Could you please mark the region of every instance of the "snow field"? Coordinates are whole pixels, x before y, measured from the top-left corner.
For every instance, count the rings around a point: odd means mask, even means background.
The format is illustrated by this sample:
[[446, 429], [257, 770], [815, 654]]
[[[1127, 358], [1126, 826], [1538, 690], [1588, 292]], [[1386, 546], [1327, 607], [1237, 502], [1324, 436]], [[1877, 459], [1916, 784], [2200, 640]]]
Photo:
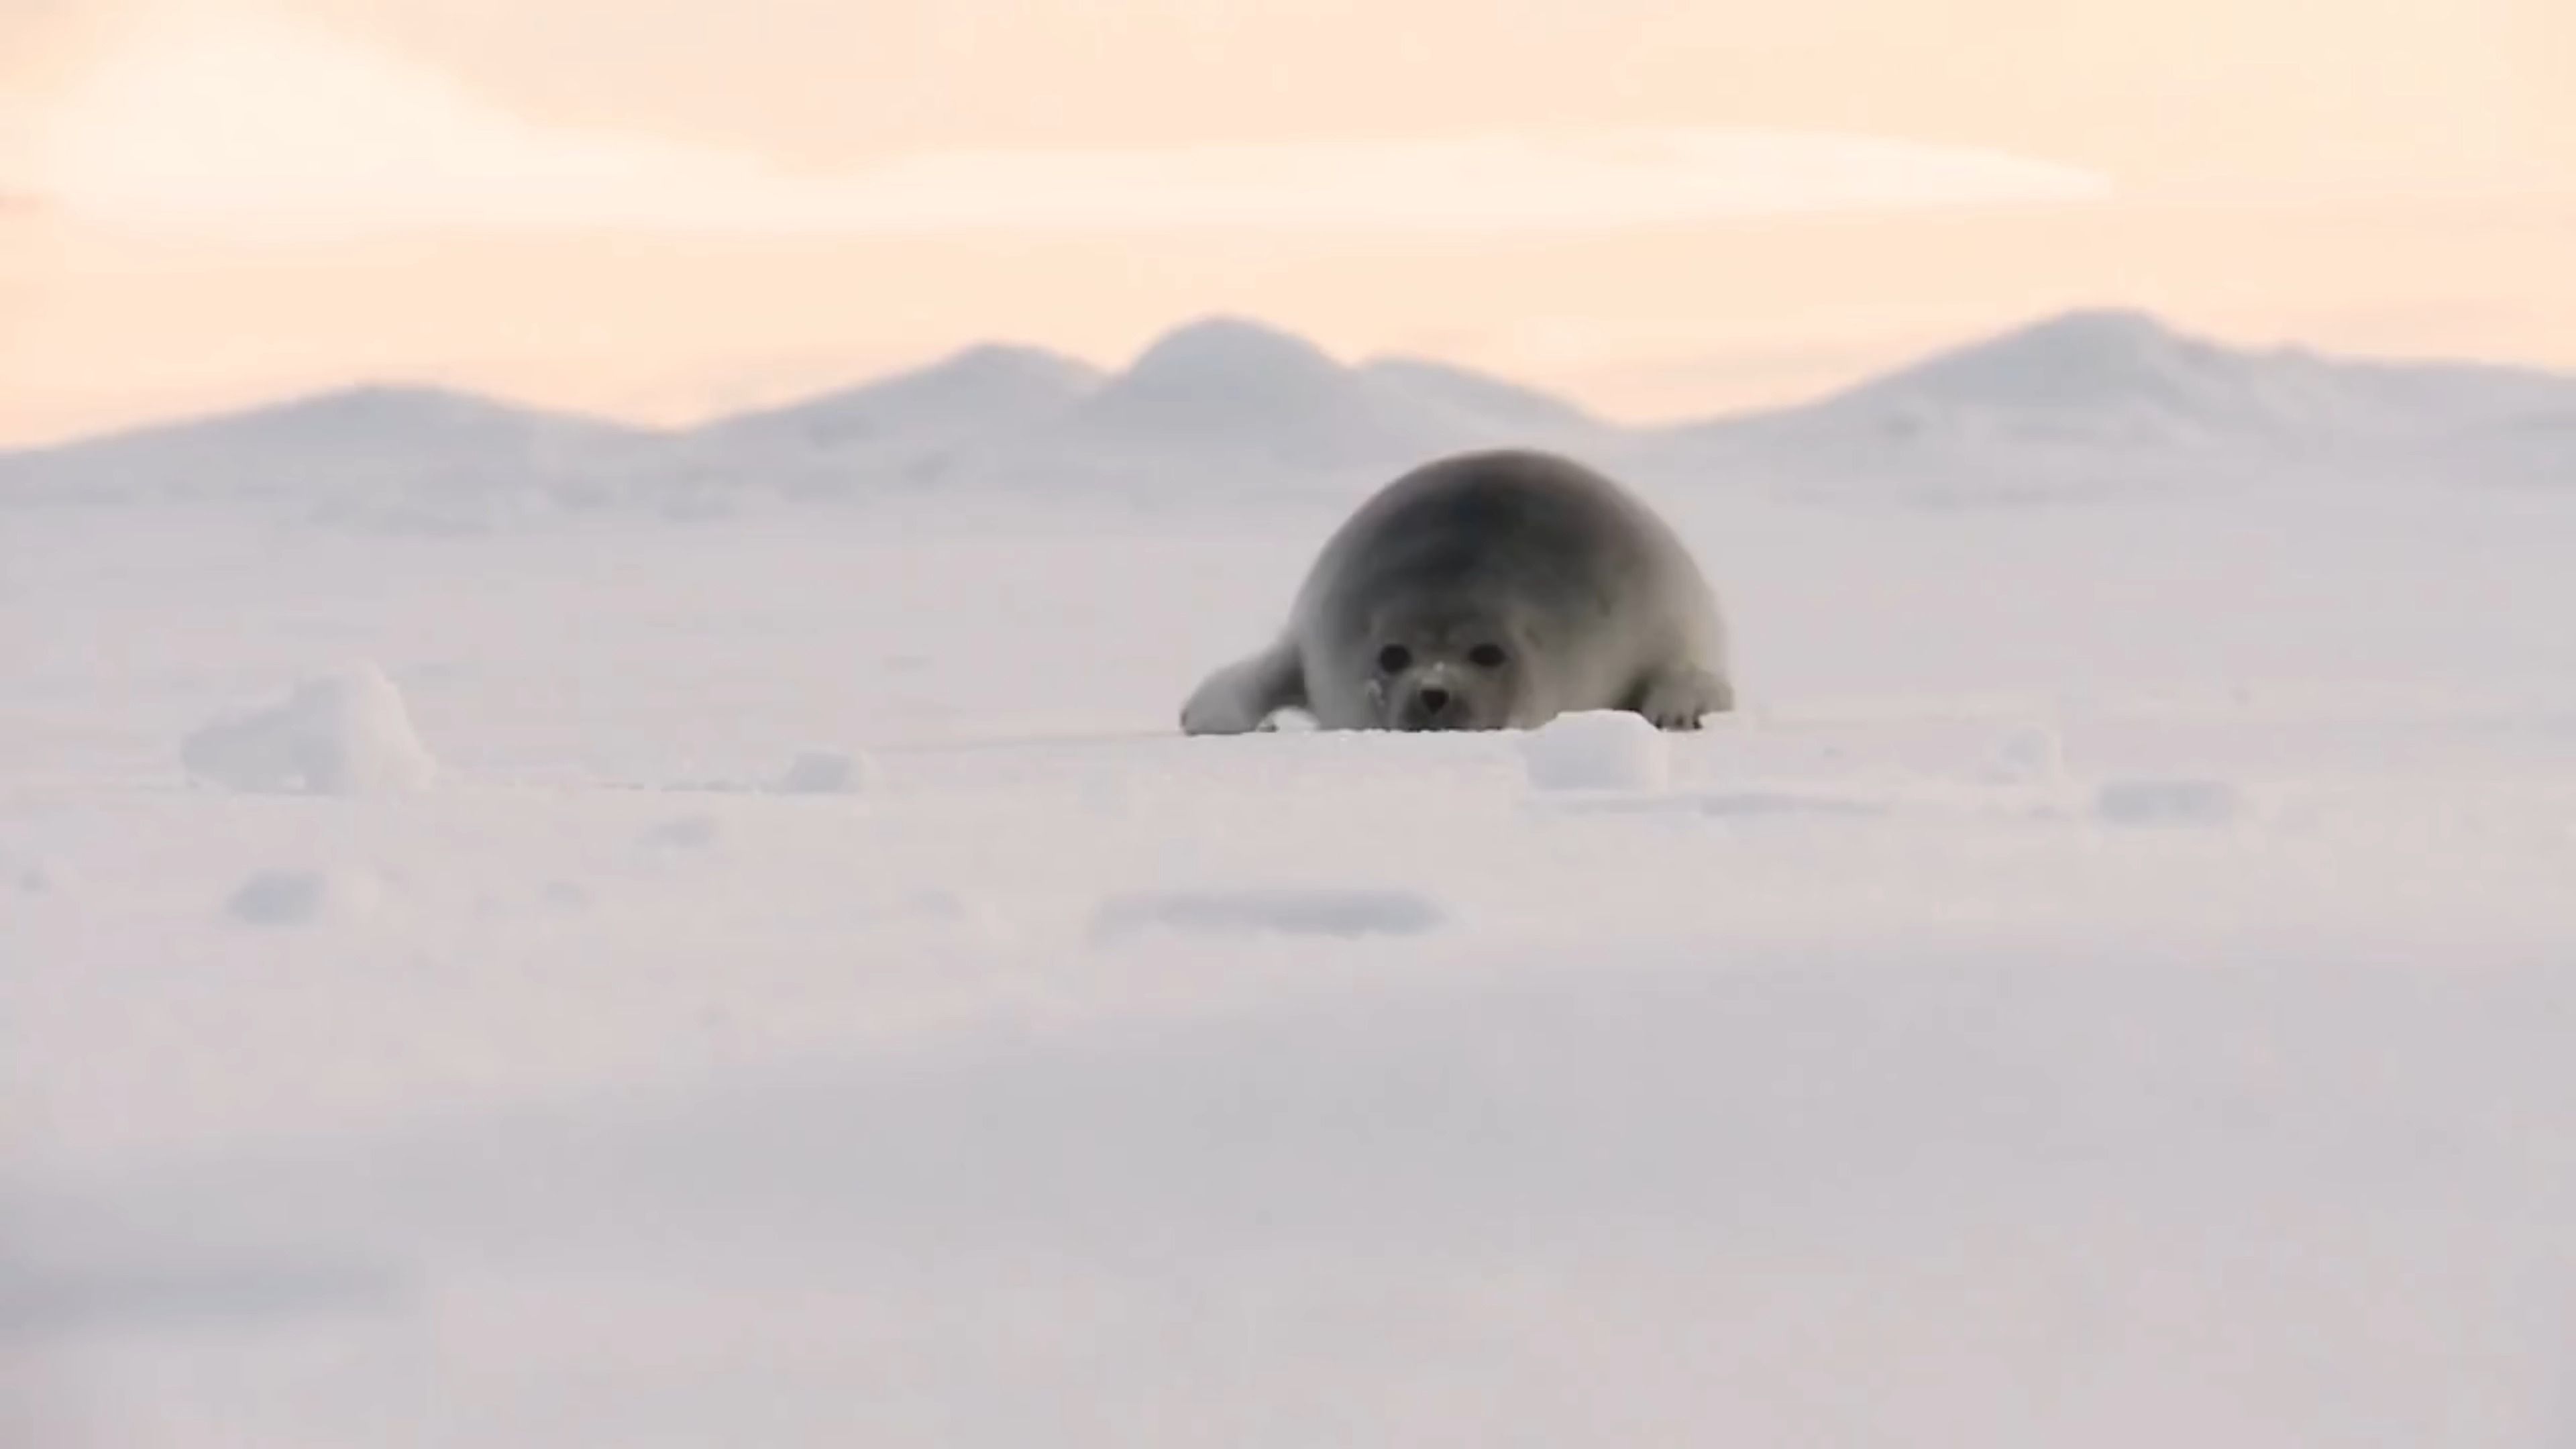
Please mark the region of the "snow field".
[[1171, 717], [1196, 675], [1264, 638], [1333, 512], [1286, 507], [1174, 519], [1036, 505], [1009, 527], [933, 509], [438, 541], [77, 517], [10, 537], [0, 734], [0, 1417], [33, 1445], [1390, 1444], [2554, 1445], [2570, 1432], [2576, 895], [2576, 506], [2534, 495], [2445, 498], [2361, 492], [1956, 514], [1686, 497], [1673, 505], [1737, 616], [1747, 709], [1688, 737], [1582, 717], [1522, 736], [1178, 738]]

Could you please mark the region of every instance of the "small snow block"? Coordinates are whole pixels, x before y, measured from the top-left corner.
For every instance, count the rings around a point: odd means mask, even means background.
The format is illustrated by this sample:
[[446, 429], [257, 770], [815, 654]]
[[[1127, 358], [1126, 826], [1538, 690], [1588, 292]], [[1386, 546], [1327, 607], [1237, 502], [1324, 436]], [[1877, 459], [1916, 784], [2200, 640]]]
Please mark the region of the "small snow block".
[[1519, 745], [1530, 786], [1539, 791], [1619, 790], [1660, 790], [1669, 783], [1670, 747], [1667, 736], [1641, 715], [1626, 711], [1585, 711], [1560, 715], [1524, 736]]

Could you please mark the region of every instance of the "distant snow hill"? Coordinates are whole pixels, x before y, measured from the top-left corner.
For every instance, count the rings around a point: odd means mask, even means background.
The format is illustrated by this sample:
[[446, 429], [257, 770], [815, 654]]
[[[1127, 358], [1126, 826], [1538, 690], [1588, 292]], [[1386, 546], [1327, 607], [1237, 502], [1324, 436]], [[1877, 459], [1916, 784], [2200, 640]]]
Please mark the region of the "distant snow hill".
[[0, 455], [0, 496], [81, 503], [271, 499], [318, 507], [364, 499], [392, 499], [418, 488], [464, 499], [517, 494], [537, 486], [573, 495], [613, 495], [660, 454], [658, 436], [614, 423], [542, 411], [432, 387], [365, 386], [204, 419], [157, 425], [42, 450]]
[[2140, 312], [2082, 310], [1950, 350], [1817, 401], [1776, 411], [1669, 426], [1621, 427], [1538, 390], [1425, 358], [1381, 357], [1347, 365], [1308, 341], [1248, 319], [1206, 318], [1167, 332], [1116, 373], [1042, 349], [986, 344], [868, 384], [683, 430], [648, 430], [427, 387], [367, 387], [0, 456], [0, 499], [65, 504], [264, 499], [319, 518], [436, 528], [484, 528], [518, 515], [623, 506], [689, 515], [763, 497], [864, 497], [888, 491], [1020, 489], [1064, 496], [1220, 497], [1323, 486], [1348, 491], [1444, 450], [1512, 444], [1560, 448], [1664, 487], [1745, 486], [1802, 494], [2003, 499], [2230, 484], [2302, 476], [2464, 483], [2576, 483], [2576, 377], [2486, 365], [2330, 359], [2300, 348], [2245, 350], [2189, 337]]
[[1767, 481], [1786, 486], [1998, 494], [2076, 494], [2124, 486], [2184, 486], [2287, 477], [2362, 477], [2447, 482], [2576, 482], [2576, 376], [2479, 364], [2335, 359], [2301, 348], [2241, 350], [2186, 336], [2143, 312], [2077, 311], [1940, 354], [1815, 402], [1765, 414], [1660, 429], [1633, 451], [1635, 460], [1661, 475]]

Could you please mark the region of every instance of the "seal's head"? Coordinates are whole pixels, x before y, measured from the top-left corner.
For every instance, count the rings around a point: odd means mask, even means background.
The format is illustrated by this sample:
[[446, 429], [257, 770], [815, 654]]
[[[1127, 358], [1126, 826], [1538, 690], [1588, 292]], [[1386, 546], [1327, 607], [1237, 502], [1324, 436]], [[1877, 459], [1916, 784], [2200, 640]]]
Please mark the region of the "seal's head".
[[1523, 634], [1490, 611], [1471, 609], [1413, 610], [1380, 620], [1365, 643], [1370, 652], [1369, 694], [1381, 727], [1405, 731], [1501, 729], [1523, 717], [1531, 683]]

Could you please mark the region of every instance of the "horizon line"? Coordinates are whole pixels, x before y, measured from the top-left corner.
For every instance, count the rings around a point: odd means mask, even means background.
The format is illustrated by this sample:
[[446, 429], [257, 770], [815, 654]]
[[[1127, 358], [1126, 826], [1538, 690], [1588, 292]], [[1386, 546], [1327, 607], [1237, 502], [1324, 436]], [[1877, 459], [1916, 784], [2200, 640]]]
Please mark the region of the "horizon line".
[[[1397, 360], [1427, 363], [1485, 377], [1569, 405], [1613, 430], [1658, 429], [1766, 415], [1825, 401], [1958, 351], [2086, 317], [2130, 316], [2176, 338], [2253, 351], [2253, 345], [2232, 343], [2180, 327], [2162, 313], [2142, 305], [2102, 302], [2024, 313], [2020, 321], [1992, 329], [1964, 331], [1950, 341], [1917, 350], [1901, 361], [1865, 371], [1855, 379], [1788, 401], [1685, 415], [1659, 421], [1619, 420], [1543, 384], [1420, 349], [1383, 348], [1344, 358], [1288, 326], [1246, 313], [1222, 309], [1192, 314], [1163, 327], [1120, 362], [1113, 363], [1047, 344], [996, 336], [961, 342], [844, 382], [799, 392], [778, 402], [715, 408], [684, 422], [654, 423], [619, 415], [613, 410], [555, 406], [520, 396], [505, 388], [482, 388], [426, 375], [362, 374], [340, 383], [266, 394], [260, 400], [168, 412], [24, 443], [0, 445], [0, 457], [46, 452], [139, 434], [214, 422], [370, 392], [442, 395], [555, 418], [595, 423], [650, 436], [676, 437], [737, 419], [791, 410], [934, 371], [980, 352], [1011, 352], [1045, 356], [1091, 368], [1108, 381], [1127, 374], [1142, 359], [1175, 336], [1203, 327], [1233, 325], [1310, 347], [1344, 371]], [[2500, 367], [2576, 381], [2576, 370], [2463, 356], [2328, 353], [2309, 344], [2285, 342], [2265, 350], [2303, 350], [2356, 363], [2407, 361], [2419, 364]]]

